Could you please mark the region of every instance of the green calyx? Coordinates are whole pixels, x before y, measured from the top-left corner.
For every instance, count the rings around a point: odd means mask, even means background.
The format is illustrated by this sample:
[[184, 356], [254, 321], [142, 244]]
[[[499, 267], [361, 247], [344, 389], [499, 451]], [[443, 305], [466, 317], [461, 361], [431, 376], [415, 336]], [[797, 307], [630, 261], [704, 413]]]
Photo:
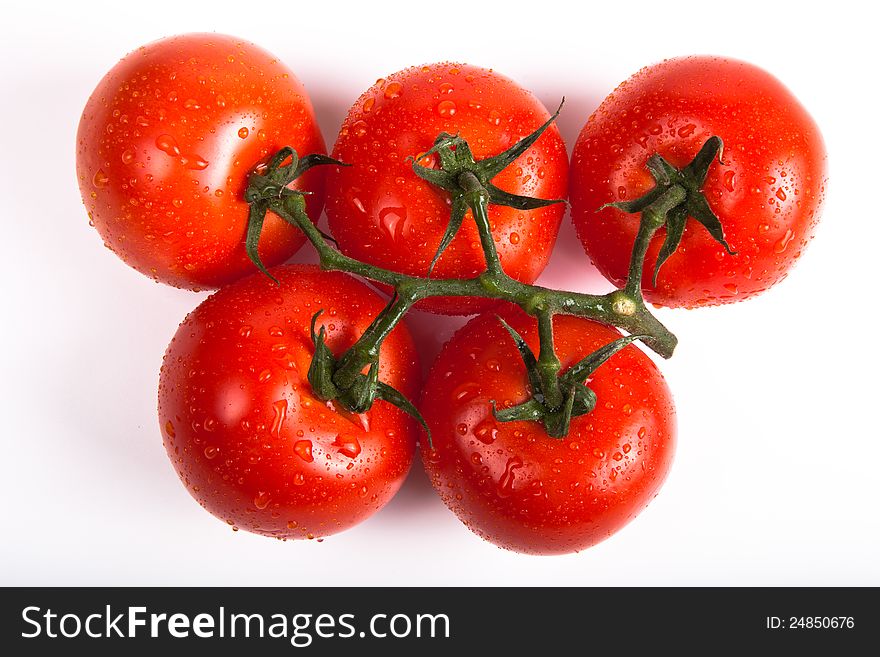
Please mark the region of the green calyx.
[[[315, 166], [333, 164], [339, 166], [347, 165], [323, 154], [311, 154], [300, 158], [293, 148], [285, 147], [273, 156], [263, 172], [255, 172], [250, 175], [244, 197], [250, 206], [245, 241], [246, 253], [255, 266], [277, 284], [277, 279], [269, 273], [259, 257], [258, 246], [266, 213], [273, 205], [286, 200], [299, 197], [299, 205], [303, 206], [302, 197], [309, 192], [291, 189], [287, 187], [308, 170]], [[325, 239], [332, 239], [325, 235]]]
[[322, 326], [316, 331], [317, 320], [324, 310], [320, 310], [313, 315], [310, 326], [311, 338], [315, 349], [309, 369], [307, 377], [315, 396], [324, 401], [336, 400], [347, 410], [354, 413], [362, 413], [369, 410], [376, 399], [381, 399], [399, 408], [417, 420], [426, 430], [430, 444], [431, 436], [429, 428], [418, 410], [407, 397], [391, 386], [380, 381], [378, 377], [379, 368], [378, 353], [369, 364], [367, 373], [357, 372], [343, 388], [338, 384], [340, 368], [339, 362], [326, 344], [326, 329]]
[[[451, 214], [449, 223], [429, 268], [429, 275], [442, 255], [462, 226], [466, 212], [469, 208], [478, 224], [485, 223], [488, 228], [487, 206], [491, 204], [506, 206], [522, 210], [530, 210], [565, 202], [561, 199], [542, 199], [511, 194], [493, 185], [491, 180], [509, 166], [532, 146], [557, 117], [564, 103], [564, 99], [555, 113], [535, 131], [506, 150], [492, 157], [476, 161], [467, 141], [459, 136], [442, 133], [437, 137], [432, 148], [417, 158], [411, 158], [413, 172], [427, 182], [449, 193], [451, 197]], [[494, 244], [484, 242], [483, 246], [487, 253], [489, 271], [500, 271]], [[440, 167], [435, 169], [421, 165], [417, 162], [435, 154], [438, 156]]]
[[712, 209], [702, 190], [710, 167], [716, 159], [722, 163], [723, 143], [719, 137], [713, 136], [706, 141], [692, 162], [680, 170], [676, 168], [658, 154], [651, 156], [646, 165], [656, 183], [655, 187], [638, 199], [611, 203], [602, 207], [613, 207], [626, 213], [635, 214], [641, 213], [652, 233], [661, 226], [666, 226], [666, 236], [657, 257], [652, 279], [655, 286], [660, 268], [679, 247], [688, 217], [691, 217], [704, 227], [716, 241], [720, 243], [730, 255], [736, 255], [725, 239], [722, 224]]
[[[527, 400], [517, 405], [499, 410], [493, 400], [492, 405], [493, 415], [500, 422], [525, 421], [542, 422], [549, 437], [562, 438], [568, 434], [572, 418], [588, 414], [594, 410], [597, 399], [595, 393], [585, 385], [588, 378], [603, 364], [615, 354], [636, 340], [646, 337], [641, 335], [624, 336], [602, 347], [579, 361], [562, 374], [547, 377], [542, 368], [541, 358], [536, 358], [532, 350], [519, 333], [500, 317], [500, 322], [510, 335], [516, 345], [526, 369], [531, 395]], [[542, 340], [542, 352], [545, 347]]]

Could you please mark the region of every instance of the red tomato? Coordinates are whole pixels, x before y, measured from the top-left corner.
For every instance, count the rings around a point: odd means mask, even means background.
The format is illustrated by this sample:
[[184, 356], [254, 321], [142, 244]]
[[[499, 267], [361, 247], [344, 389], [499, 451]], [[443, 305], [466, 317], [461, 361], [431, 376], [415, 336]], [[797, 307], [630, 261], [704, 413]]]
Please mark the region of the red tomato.
[[[410, 68], [378, 81], [358, 99], [345, 118], [332, 156], [354, 166], [327, 171], [327, 212], [330, 229], [345, 254], [383, 267], [413, 275], [426, 275], [450, 219], [449, 193], [436, 189], [414, 174], [407, 158], [428, 151], [441, 131], [466, 138], [477, 161], [498, 154], [540, 127], [551, 115], [533, 95], [509, 79], [492, 71], [468, 65], [449, 63]], [[510, 276], [531, 284], [547, 265], [564, 211], [564, 203], [526, 211], [490, 204], [489, 218], [503, 267]], [[495, 185], [510, 193], [550, 199], [565, 198], [568, 166], [565, 146], [556, 127], [552, 125], [526, 153], [492, 180]], [[468, 212], [463, 227], [439, 260], [431, 276], [438, 278], [471, 278], [486, 270], [475, 224]], [[453, 314], [468, 314], [495, 305], [487, 300], [436, 298], [420, 302], [418, 308]]]
[[[423, 390], [421, 410], [432, 432], [433, 450], [424, 449], [424, 465], [443, 500], [471, 530], [500, 547], [531, 554], [557, 554], [578, 551], [603, 540], [632, 520], [656, 495], [670, 467], [674, 453], [675, 417], [671, 394], [654, 363], [633, 345], [625, 348], [596, 370], [588, 384], [598, 397], [595, 411], [572, 419], [569, 435], [562, 439], [549, 438], [541, 424], [522, 421], [502, 423], [494, 419], [491, 402], [502, 408], [524, 402], [529, 396], [527, 373], [514, 343], [494, 314], [484, 314], [472, 320], [447, 343], [433, 366]], [[588, 354], [621, 336], [614, 330], [581, 318], [558, 316], [554, 318], [555, 343], [564, 370]], [[538, 354], [537, 323], [519, 310], [505, 313], [505, 318]]]
[[703, 56], [668, 60], [643, 69], [616, 89], [589, 119], [574, 146], [570, 192], [571, 214], [579, 236], [594, 265], [613, 283], [623, 285], [639, 220], [610, 207], [597, 212], [604, 203], [635, 199], [653, 187], [654, 182], [645, 167], [647, 159], [656, 152], [678, 168], [688, 164], [711, 135], [723, 139], [723, 164], [716, 162], [711, 166], [702, 191], [723, 226], [726, 240], [737, 255], [731, 255], [696, 221], [688, 219], [679, 250], [662, 265], [656, 287], [650, 282], [665, 230], [658, 231], [648, 252], [642, 285], [645, 298], [652, 303], [673, 307], [689, 307], [736, 302], [765, 290], [783, 279], [813, 235], [823, 200], [826, 178], [826, 153], [818, 127], [797, 100], [779, 81], [766, 72], [742, 61]]
[[[309, 329], [312, 315], [323, 308], [318, 324], [327, 327], [327, 344], [337, 356], [354, 343], [385, 304], [382, 298], [347, 274], [323, 272], [312, 266], [290, 265], [272, 269], [281, 287], [259, 273], [227, 287], [207, 299], [184, 320], [167, 350], [160, 376], [159, 417], [167, 453], [186, 488], [204, 508], [234, 527], [277, 538], [314, 538], [336, 533], [362, 521], [388, 502], [401, 485], [411, 465], [415, 444], [415, 426], [407, 414], [380, 400], [367, 412], [356, 415], [314, 397], [306, 376], [314, 350]], [[405, 325], [399, 325], [388, 337], [381, 352], [380, 379], [411, 397], [418, 389], [418, 362], [412, 339]]]
[[[260, 161], [284, 146], [292, 146], [302, 155], [326, 150], [305, 90], [290, 70], [266, 51], [234, 37], [214, 34], [186, 34], [153, 42], [127, 55], [101, 80], [84, 109], [77, 136], [77, 171], [81, 193], [91, 220], [109, 248], [130, 265], [150, 277], [181, 288], [217, 288], [256, 270], [243, 249], [249, 208], [243, 197], [249, 172]], [[269, 212], [260, 241], [260, 256], [267, 266], [285, 261], [306, 241], [301, 232]], [[323, 204], [323, 173], [320, 166], [307, 172], [295, 186], [314, 192], [306, 198], [310, 214], [317, 219]]]

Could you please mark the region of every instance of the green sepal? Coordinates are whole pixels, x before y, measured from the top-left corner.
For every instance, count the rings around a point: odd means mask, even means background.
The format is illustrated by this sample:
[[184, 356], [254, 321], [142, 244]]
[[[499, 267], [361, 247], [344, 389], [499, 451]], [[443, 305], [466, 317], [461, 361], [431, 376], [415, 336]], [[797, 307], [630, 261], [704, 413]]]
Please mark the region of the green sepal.
[[[250, 206], [245, 238], [245, 249], [249, 258], [260, 272], [268, 276], [278, 285], [278, 280], [269, 273], [259, 257], [258, 248], [259, 241], [267, 211], [280, 201], [286, 209], [293, 207], [305, 214], [305, 205], [301, 198], [309, 192], [287, 188], [290, 184], [305, 172], [315, 166], [327, 165], [348, 166], [340, 161], [322, 154], [310, 154], [300, 159], [293, 147], [283, 147], [269, 161], [263, 173], [254, 172], [250, 175], [244, 197]], [[291, 204], [288, 199], [299, 199], [300, 203]], [[291, 224], [296, 225], [286, 217], [279, 215]], [[283, 164], [286, 160], [290, 160], [288, 164]]]
[[424, 418], [414, 404], [400, 392], [388, 384], [379, 381], [377, 384], [376, 394], [376, 398], [383, 400], [393, 405], [406, 413], [418, 421], [421, 426], [425, 429], [428, 440], [428, 446], [432, 448], [432, 437], [431, 432]]
[[653, 273], [652, 284], [656, 286], [658, 276], [660, 268], [673, 253], [677, 250], [682, 238], [688, 215], [688, 210], [686, 206], [682, 205], [675, 208], [667, 214], [666, 223], [666, 236], [657, 257]]
[[521, 139], [508, 149], [490, 158], [483, 160], [479, 163], [481, 171], [487, 179], [492, 179], [527, 151], [540, 137], [545, 131], [557, 118], [564, 104], [564, 97], [558, 108], [550, 117], [547, 121], [531, 134]]
[[532, 350], [519, 333], [514, 329], [502, 318], [496, 315], [497, 318], [510, 335], [517, 347], [526, 369], [530, 386], [534, 395], [543, 397], [543, 393], [541, 387], [541, 381], [537, 366], [537, 360]]
[[340, 400], [347, 409], [355, 413], [363, 413], [370, 409], [377, 395], [378, 377], [378, 363], [373, 361], [370, 365], [367, 375], [360, 373], [351, 387], [340, 396]]
[[252, 262], [262, 273], [270, 278], [277, 285], [281, 284], [267, 269], [261, 260], [258, 251], [259, 241], [266, 213], [268, 209], [268, 202], [263, 200], [258, 200], [251, 203], [249, 207], [249, 212], [245, 242], [245, 249], [248, 256]]
[[566, 387], [576, 384], [582, 384], [603, 364], [611, 357], [636, 340], [644, 339], [650, 336], [636, 334], [622, 337], [598, 349], [579, 361], [566, 371], [560, 378], [560, 383]]
[[529, 210], [541, 208], [560, 203], [565, 203], [565, 199], [543, 199], [511, 194], [489, 183], [485, 186], [489, 194], [489, 203], [513, 208], [521, 210]]
[[320, 331], [316, 333], [315, 328], [318, 317], [324, 312], [320, 310], [312, 316], [310, 328], [311, 337], [315, 350], [310, 365], [307, 378], [316, 397], [324, 401], [336, 399], [339, 395], [339, 391], [332, 379], [336, 368], [336, 359], [325, 343], [326, 333], [325, 327], [321, 326]]
[[428, 277], [432, 273], [437, 262], [443, 253], [452, 241], [461, 227], [468, 208], [467, 204], [462, 195], [453, 196], [450, 218], [449, 222], [436, 252], [430, 264], [428, 271]]
[[531, 397], [522, 403], [505, 409], [498, 410], [494, 400], [491, 402], [492, 412], [495, 419], [501, 422], [522, 421], [541, 421], [546, 414], [546, 410], [543, 404], [534, 397]]

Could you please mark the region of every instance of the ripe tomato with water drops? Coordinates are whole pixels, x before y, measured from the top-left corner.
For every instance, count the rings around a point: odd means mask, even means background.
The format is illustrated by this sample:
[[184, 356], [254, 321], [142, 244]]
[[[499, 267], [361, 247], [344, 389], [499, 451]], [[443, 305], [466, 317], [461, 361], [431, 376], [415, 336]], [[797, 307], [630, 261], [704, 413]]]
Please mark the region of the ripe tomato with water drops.
[[[307, 92], [291, 71], [268, 52], [235, 37], [215, 34], [185, 34], [152, 42], [127, 55], [104, 76], [90, 97], [83, 112], [77, 136], [77, 174], [82, 197], [92, 222], [107, 246], [132, 267], [158, 281], [186, 289], [216, 288], [257, 270], [245, 254], [244, 242], [249, 208], [243, 197], [249, 174], [257, 164], [286, 145], [294, 147], [301, 155], [326, 152]], [[305, 241], [301, 231], [269, 212], [263, 227], [259, 252], [264, 263], [269, 267], [288, 259]], [[293, 186], [313, 193], [305, 198], [310, 216], [317, 217], [323, 205], [323, 171], [320, 166], [307, 171]]]
[[573, 150], [570, 191], [571, 213], [579, 237], [593, 263], [610, 280], [620, 286], [625, 279], [639, 220], [603, 204], [637, 199], [655, 184], [645, 167], [649, 156], [659, 154], [675, 167], [686, 167], [709, 137], [718, 135], [724, 142], [722, 161], [711, 166], [702, 189], [710, 206], [720, 220], [726, 240], [736, 255], [731, 255], [696, 221], [688, 217], [679, 249], [661, 266], [656, 286], [652, 282], [655, 262], [666, 232], [663, 228], [653, 239], [646, 258], [642, 286], [647, 301], [670, 307], [691, 307], [735, 302], [757, 294], [783, 280], [813, 235], [825, 193], [826, 175], [826, 151], [817, 125], [790, 91], [766, 71], [744, 62], [719, 57], [693, 56], [668, 60], [642, 69], [606, 98], [582, 130]]
[[[317, 327], [325, 326], [327, 345], [338, 356], [354, 343], [385, 305], [380, 296], [347, 274], [323, 272], [312, 266], [286, 265], [272, 269], [281, 286], [259, 273], [219, 290], [186, 317], [167, 350], [160, 375], [159, 420], [167, 453], [187, 490], [204, 508], [233, 527], [281, 539], [320, 537], [339, 532], [366, 519], [392, 498], [410, 469], [416, 442], [414, 422], [402, 410], [379, 400], [365, 413], [352, 414], [333, 402], [323, 402], [313, 395], [307, 376], [314, 348], [310, 334], [310, 320], [321, 309]], [[414, 343], [404, 323], [390, 333], [381, 351], [379, 378], [411, 398], [418, 390], [419, 371]]]
[[[463, 64], [444, 63], [409, 68], [377, 81], [350, 109], [335, 144], [332, 156], [353, 166], [327, 171], [327, 212], [330, 230], [345, 254], [373, 264], [412, 275], [426, 275], [450, 220], [449, 193], [436, 189], [413, 173], [410, 158], [430, 150], [439, 133], [457, 134], [466, 139], [477, 161], [500, 153], [540, 127], [551, 116], [538, 99], [515, 82], [491, 70]], [[564, 203], [531, 210], [521, 210], [492, 204], [488, 214], [501, 262], [508, 275], [525, 282], [533, 283], [548, 262], [564, 211]], [[566, 151], [559, 131], [554, 124], [519, 158], [493, 179], [493, 184], [509, 193], [558, 200], [566, 196], [568, 164]], [[431, 276], [438, 278], [470, 278], [485, 270], [485, 261], [473, 219], [468, 211], [461, 229], [436, 264]], [[495, 304], [489, 300], [441, 298], [420, 301], [417, 308], [452, 314], [471, 314]], [[419, 163], [426, 165], [431, 161], [424, 157]]]
[[[610, 536], [630, 521], [655, 497], [669, 470], [674, 453], [675, 413], [670, 391], [655, 364], [634, 345], [627, 346], [596, 370], [587, 384], [595, 393], [598, 401], [593, 412], [572, 418], [569, 433], [562, 439], [549, 437], [541, 424], [527, 421], [501, 422], [493, 417], [492, 402], [500, 409], [524, 402], [530, 394], [526, 370], [513, 341], [494, 314], [484, 314], [470, 321], [444, 347], [433, 366], [424, 387], [420, 408], [432, 432], [433, 449], [423, 449], [423, 461], [436, 490], [449, 508], [475, 533], [500, 547], [529, 554], [560, 554], [582, 550]], [[553, 321], [556, 349], [564, 371], [574, 363], [621, 336], [615, 330], [581, 318], [557, 315]], [[503, 312], [504, 318], [538, 354], [537, 322], [517, 309]]]

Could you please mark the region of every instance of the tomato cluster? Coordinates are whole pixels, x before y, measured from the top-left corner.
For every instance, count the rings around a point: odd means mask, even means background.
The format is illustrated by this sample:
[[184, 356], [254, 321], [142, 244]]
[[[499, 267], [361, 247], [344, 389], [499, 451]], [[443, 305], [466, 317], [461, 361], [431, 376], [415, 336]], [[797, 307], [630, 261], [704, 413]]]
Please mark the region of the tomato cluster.
[[[472, 531], [501, 547], [532, 554], [566, 553], [589, 547], [620, 529], [651, 502], [668, 473], [675, 448], [675, 413], [670, 392], [654, 362], [615, 329], [547, 304], [553, 292], [531, 286], [549, 261], [568, 199], [578, 236], [596, 267], [627, 294], [601, 312], [632, 314], [644, 300], [673, 308], [729, 303], [759, 293], [783, 279], [810, 239], [824, 198], [825, 152], [818, 128], [790, 92], [768, 73], [742, 62], [714, 57], [683, 57], [645, 68], [618, 87], [586, 122], [570, 161], [550, 113], [529, 91], [492, 70], [452, 62], [409, 68], [379, 80], [352, 105], [329, 158], [308, 97], [295, 75], [273, 56], [250, 43], [217, 34], [187, 34], [154, 42], [126, 56], [103, 78], [85, 106], [77, 138], [77, 176], [91, 223], [120, 259], [153, 279], [186, 289], [221, 288], [185, 318], [168, 348], [160, 374], [159, 416], [166, 452], [185, 486], [203, 507], [233, 527], [281, 539], [322, 537], [351, 527], [381, 508], [395, 494], [409, 470], [419, 441], [425, 467], [442, 499]], [[379, 282], [396, 288], [391, 302], [347, 273], [283, 264], [305, 241], [303, 219], [317, 221], [325, 200], [330, 233], [354, 272], [386, 271]], [[400, 317], [412, 306], [435, 313], [478, 314], [445, 345], [422, 386], [415, 344]], [[415, 283], [450, 281], [449, 294], [418, 295]], [[483, 282], [486, 294], [465, 294], [455, 281]]]

